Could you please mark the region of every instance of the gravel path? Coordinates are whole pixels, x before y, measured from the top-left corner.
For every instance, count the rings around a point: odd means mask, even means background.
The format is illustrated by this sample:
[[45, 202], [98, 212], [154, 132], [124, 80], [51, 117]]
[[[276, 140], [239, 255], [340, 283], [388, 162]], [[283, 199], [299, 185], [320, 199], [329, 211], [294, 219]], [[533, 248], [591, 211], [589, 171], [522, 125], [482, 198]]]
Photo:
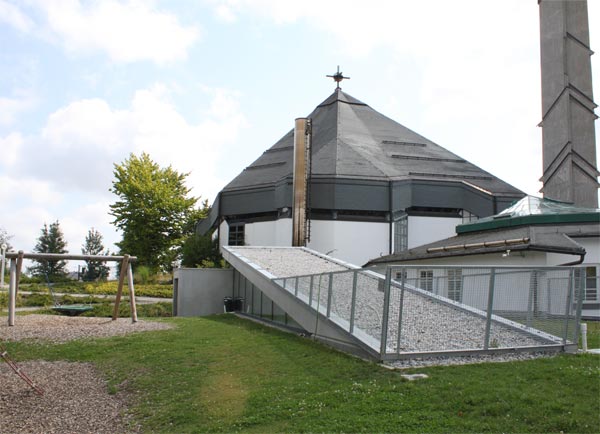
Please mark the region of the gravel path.
[[139, 429], [129, 425], [123, 415], [127, 407], [124, 396], [107, 394], [107, 384], [91, 364], [64, 362], [31, 361], [17, 364], [44, 391], [44, 396], [39, 396], [4, 363], [0, 364], [0, 433], [135, 433]]
[[[91, 364], [66, 362], [29, 361], [20, 363], [16, 360], [17, 364], [45, 393], [40, 397], [4, 363], [0, 360], [0, 433], [135, 433], [139, 428], [130, 426], [124, 416], [127, 408], [126, 395], [110, 395], [105, 381]], [[34, 314], [16, 317], [15, 326], [9, 327], [5, 316], [0, 318], [0, 341], [13, 341], [30, 340], [60, 343], [76, 339], [107, 337], [146, 331], [160, 330], [172, 328], [171, 324], [141, 320], [134, 325], [129, 318], [121, 318], [115, 321], [105, 318], [72, 317]]]
[[137, 332], [160, 330], [172, 328], [172, 324], [140, 320], [133, 324], [129, 318], [118, 318], [115, 322], [108, 318], [84, 317], [73, 317], [53, 315], [30, 314], [32, 315], [20, 315], [15, 317], [15, 325], [11, 327], [7, 326], [7, 317], [0, 317], [0, 341], [19, 341], [28, 339], [58, 343], [78, 339], [117, 336]]

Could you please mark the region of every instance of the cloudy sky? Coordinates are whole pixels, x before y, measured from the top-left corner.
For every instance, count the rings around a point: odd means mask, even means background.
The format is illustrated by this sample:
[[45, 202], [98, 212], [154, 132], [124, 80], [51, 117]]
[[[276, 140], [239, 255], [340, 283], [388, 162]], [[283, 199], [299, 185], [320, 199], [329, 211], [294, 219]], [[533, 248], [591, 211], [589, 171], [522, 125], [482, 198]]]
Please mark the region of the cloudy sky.
[[[324, 75], [334, 73], [337, 65], [352, 79], [343, 83], [343, 90], [381, 112], [530, 194], [538, 194], [541, 171], [541, 130], [536, 127], [541, 117], [539, 54], [539, 20], [537, 0], [303, 0], [236, 0], [160, 1], [0, 0], [0, 226], [13, 236], [11, 243], [17, 249], [32, 250], [44, 224], [59, 220], [72, 253], [78, 253], [90, 227], [100, 230], [109, 249], [121, 238], [112, 225], [107, 206], [117, 198], [110, 193], [114, 163], [122, 162], [131, 153], [147, 152], [158, 164], [189, 173], [188, 184], [196, 195], [211, 200], [226, 183], [293, 127], [294, 118], [307, 115], [334, 90], [334, 83]], [[590, 0], [589, 9], [592, 49], [600, 50], [600, 0]], [[600, 62], [596, 54], [594, 61], [596, 100], [600, 94]]]

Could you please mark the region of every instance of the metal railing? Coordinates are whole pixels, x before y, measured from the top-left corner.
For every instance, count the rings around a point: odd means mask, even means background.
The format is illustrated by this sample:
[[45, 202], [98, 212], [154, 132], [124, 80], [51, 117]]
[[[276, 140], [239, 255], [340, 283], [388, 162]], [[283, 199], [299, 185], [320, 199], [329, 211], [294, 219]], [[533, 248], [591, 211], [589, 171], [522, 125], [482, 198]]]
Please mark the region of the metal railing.
[[577, 288], [585, 288], [585, 273], [579, 272], [577, 267], [541, 267], [537, 268], [410, 266], [389, 266], [385, 276], [362, 269], [272, 279], [273, 281], [314, 309], [316, 313], [332, 321], [379, 353], [382, 359], [397, 358], [415, 354], [455, 352], [484, 352], [496, 349], [533, 349], [542, 347], [575, 344], [578, 338], [578, 326], [583, 298]]

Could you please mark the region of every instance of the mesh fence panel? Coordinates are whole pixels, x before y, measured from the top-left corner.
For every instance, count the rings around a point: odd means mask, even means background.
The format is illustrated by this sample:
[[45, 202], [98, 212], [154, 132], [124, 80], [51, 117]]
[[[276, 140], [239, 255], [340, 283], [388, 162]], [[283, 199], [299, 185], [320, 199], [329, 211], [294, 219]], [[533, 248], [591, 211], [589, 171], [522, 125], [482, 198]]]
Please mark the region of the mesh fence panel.
[[381, 338], [382, 330], [382, 314], [384, 298], [383, 287], [384, 289], [384, 280], [367, 273], [361, 272], [357, 272], [356, 277], [356, 300], [353, 324], [355, 334], [363, 332], [378, 342]]
[[350, 318], [352, 299], [351, 294], [352, 296], [353, 272], [332, 273], [332, 279], [330, 303], [330, 309], [331, 317], [335, 319], [345, 330], [350, 331]]
[[558, 344], [563, 340], [567, 343], [575, 342], [577, 337], [577, 299], [573, 296], [571, 278], [573, 271], [568, 268], [543, 268], [537, 269], [430, 267], [425, 269], [413, 267], [391, 267], [391, 274], [395, 280], [390, 287], [389, 314], [386, 345], [387, 353], [460, 350], [464, 351], [494, 348], [533, 347]]
[[[481, 350], [499, 348], [532, 347], [576, 342], [579, 298], [587, 295], [586, 290], [578, 291], [576, 272], [568, 267], [513, 268], [499, 267], [440, 267], [392, 266], [388, 271], [392, 277], [387, 305], [385, 298], [385, 279], [380, 275], [363, 270], [352, 270], [274, 280], [319, 312], [372, 346], [385, 341], [385, 354], [390, 355], [406, 353]], [[585, 289], [585, 276], [581, 274], [581, 287]], [[386, 318], [388, 327], [383, 329]]]

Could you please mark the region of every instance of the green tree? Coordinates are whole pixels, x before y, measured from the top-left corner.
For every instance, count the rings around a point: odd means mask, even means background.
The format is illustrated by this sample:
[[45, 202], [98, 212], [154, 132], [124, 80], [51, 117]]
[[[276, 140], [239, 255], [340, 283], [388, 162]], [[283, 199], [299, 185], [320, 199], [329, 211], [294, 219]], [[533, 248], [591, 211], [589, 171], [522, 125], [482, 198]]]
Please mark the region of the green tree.
[[181, 266], [190, 268], [201, 267], [209, 267], [220, 268], [222, 257], [219, 251], [218, 239], [213, 240], [210, 234], [205, 235], [193, 234], [186, 239], [182, 247], [182, 257]]
[[188, 173], [181, 174], [170, 167], [162, 168], [151, 159], [148, 154], [142, 153], [141, 157], [131, 154], [124, 162], [115, 165], [113, 186], [110, 190], [120, 198], [110, 206], [110, 214], [116, 218], [112, 223], [123, 232], [122, 242], [117, 243], [122, 253], [127, 253], [138, 257], [138, 264], [147, 266], [154, 270], [169, 270], [173, 261], [179, 256], [181, 243], [187, 234], [190, 220], [196, 212], [194, 208], [198, 198], [188, 197], [190, 190], [184, 185]]
[[8, 233], [4, 228], [0, 227], [0, 245], [5, 244], [6, 244], [7, 248], [6, 249], [7, 252], [12, 250], [12, 247], [9, 241], [13, 236], [8, 234]]
[[[37, 253], [57, 253], [61, 254], [68, 253], [67, 245], [58, 220], [48, 226], [45, 222], [37, 243], [33, 250]], [[62, 260], [37, 259], [32, 261], [36, 264], [28, 268], [29, 273], [33, 276], [40, 277], [52, 281], [66, 277], [67, 273], [66, 266], [68, 261]]]
[[[103, 237], [100, 232], [92, 228], [88, 232], [84, 243], [81, 250], [83, 255], [99, 255], [108, 256], [109, 252], [105, 248], [103, 244]], [[110, 269], [106, 264], [106, 262], [95, 260], [86, 260], [86, 267], [83, 274], [83, 280], [87, 281], [104, 280], [108, 277]]]

